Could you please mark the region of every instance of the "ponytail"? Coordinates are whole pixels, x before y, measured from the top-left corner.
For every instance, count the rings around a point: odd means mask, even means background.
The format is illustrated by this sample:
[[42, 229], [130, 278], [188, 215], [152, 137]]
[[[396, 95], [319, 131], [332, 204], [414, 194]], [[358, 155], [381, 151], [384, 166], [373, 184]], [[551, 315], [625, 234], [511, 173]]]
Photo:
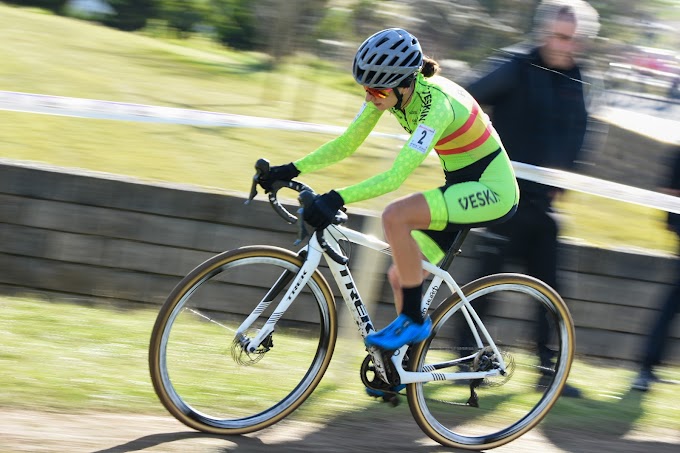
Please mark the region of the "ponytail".
[[[421, 72], [425, 78], [431, 77], [440, 72], [440, 66], [435, 60], [425, 56], [423, 56], [423, 64], [419, 72]], [[413, 82], [415, 78], [417, 73], [414, 74], [404, 79], [397, 87], [409, 87]]]
[[435, 75], [440, 72], [440, 67], [437, 61], [429, 57], [425, 56], [423, 58], [423, 65], [420, 72], [422, 73], [425, 78], [429, 78]]

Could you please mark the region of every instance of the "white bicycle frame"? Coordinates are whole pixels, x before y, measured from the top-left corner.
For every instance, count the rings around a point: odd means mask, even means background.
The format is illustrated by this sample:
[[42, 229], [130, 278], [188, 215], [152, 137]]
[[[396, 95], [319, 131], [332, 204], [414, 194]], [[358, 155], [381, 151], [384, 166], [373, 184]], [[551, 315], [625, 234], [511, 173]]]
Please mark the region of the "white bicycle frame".
[[[320, 264], [321, 257], [325, 256], [329, 269], [335, 280], [345, 302], [363, 338], [375, 330], [352, 276], [348, 264], [338, 264], [324, 251], [314, 233], [306, 246], [306, 259], [283, 297], [264, 325], [252, 339], [244, 338], [244, 333], [267, 307], [272, 302], [268, 293], [237, 330], [236, 334], [248, 352], [254, 352], [260, 345], [274, 330], [277, 322], [302, 290]], [[408, 344], [393, 353], [391, 359], [399, 375], [401, 384], [433, 381], [481, 379], [498, 375], [505, 371], [505, 363], [493, 340], [477, 314], [449, 272], [426, 261], [422, 261], [423, 269], [434, 275], [421, 303], [421, 309], [423, 313], [427, 312], [442, 283], [446, 284], [452, 293], [458, 293], [462, 301], [452, 313], [461, 310], [480, 350], [484, 345], [483, 338], [492, 349], [500, 365], [499, 369], [474, 372], [438, 372], [439, 369], [446, 368], [471, 359], [474, 355], [436, 364], [425, 364], [422, 371], [412, 372], [403, 369], [402, 360], [408, 348]], [[337, 253], [341, 239], [391, 256], [391, 250], [388, 244], [374, 237], [340, 225], [327, 227], [324, 238]], [[371, 355], [376, 369], [382, 379], [388, 382], [382, 354], [375, 348], [371, 347], [367, 349]]]

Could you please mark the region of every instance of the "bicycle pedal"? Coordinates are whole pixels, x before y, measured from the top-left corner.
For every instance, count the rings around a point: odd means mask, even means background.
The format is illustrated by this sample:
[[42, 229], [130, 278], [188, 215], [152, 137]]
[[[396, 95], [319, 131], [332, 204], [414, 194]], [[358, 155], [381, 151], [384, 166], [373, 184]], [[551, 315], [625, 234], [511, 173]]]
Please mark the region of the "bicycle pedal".
[[380, 390], [378, 389], [366, 387], [366, 393], [370, 396], [376, 399], [382, 399], [382, 401], [391, 404], [394, 408], [399, 404], [400, 400], [399, 395], [400, 397], [399, 391], [406, 387], [404, 384], [399, 386]]
[[389, 403], [392, 407], [395, 407], [399, 405], [400, 401], [398, 394], [394, 394], [396, 395], [389, 395], [383, 396], [383, 402]]
[[376, 397], [376, 398], [381, 397], [385, 398], [386, 397], [399, 395], [400, 391], [406, 388], [406, 384], [402, 384], [397, 386], [386, 388], [373, 388], [367, 387], [365, 388], [366, 392], [369, 396]]

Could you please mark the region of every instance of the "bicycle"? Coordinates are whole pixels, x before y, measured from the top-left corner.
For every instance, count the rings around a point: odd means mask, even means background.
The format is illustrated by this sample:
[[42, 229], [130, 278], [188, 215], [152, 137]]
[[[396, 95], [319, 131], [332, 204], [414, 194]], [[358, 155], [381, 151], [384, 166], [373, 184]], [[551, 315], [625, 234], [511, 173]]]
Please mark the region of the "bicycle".
[[[152, 332], [149, 353], [150, 372], [155, 392], [166, 409], [179, 421], [194, 429], [212, 434], [233, 435], [249, 433], [269, 427], [291, 414], [312, 394], [330, 364], [338, 333], [335, 302], [330, 285], [319, 269], [322, 255], [363, 338], [376, 329], [356, 286], [343, 248], [354, 244], [390, 255], [388, 243], [344, 226], [347, 216], [339, 210], [334, 223], [325, 229], [315, 231], [297, 253], [282, 248], [264, 245], [242, 247], [218, 254], [200, 264], [176, 285], [160, 310]], [[574, 328], [570, 313], [559, 294], [540, 280], [514, 272], [485, 276], [460, 287], [447, 271], [469, 231], [468, 227], [460, 231], [439, 267], [424, 260], [422, 267], [432, 275], [421, 305], [433, 321], [433, 332], [427, 340], [389, 352], [368, 348], [360, 370], [361, 381], [369, 389], [380, 391], [393, 402], [402, 394], [395, 391], [398, 385], [406, 385], [406, 397], [413, 417], [425, 434], [444, 446], [478, 450], [502, 446], [534, 428], [555, 404], [569, 374], [574, 352]], [[550, 318], [552, 361], [547, 366], [534, 348], [524, 315], [532, 304]], [[300, 223], [300, 241], [306, 235], [305, 224], [283, 206], [276, 195], [283, 186], [298, 192], [303, 207], [314, 197], [310, 188], [298, 181], [276, 182], [268, 198], [275, 211], [289, 223]], [[483, 323], [473, 306], [501, 297]], [[433, 310], [429, 307], [443, 283], [452, 293]], [[260, 159], [248, 202], [256, 196], [258, 174], [268, 171], [268, 162]]]

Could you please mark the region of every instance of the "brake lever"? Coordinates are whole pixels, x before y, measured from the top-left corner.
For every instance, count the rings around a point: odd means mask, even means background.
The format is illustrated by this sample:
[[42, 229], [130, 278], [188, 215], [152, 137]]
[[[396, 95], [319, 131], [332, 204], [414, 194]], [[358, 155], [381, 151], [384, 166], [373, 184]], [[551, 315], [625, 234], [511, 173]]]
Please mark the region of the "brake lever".
[[315, 196], [314, 192], [310, 190], [304, 190], [299, 193], [298, 200], [300, 203], [300, 207], [297, 211], [299, 222], [298, 234], [298, 238], [293, 245], [299, 245], [309, 234], [305, 225], [304, 218], [304, 209], [313, 203]]
[[257, 190], [258, 181], [259, 177], [259, 173], [256, 173], [256, 174], [253, 178], [252, 186], [251, 187], [249, 196], [247, 200], [245, 200], [244, 204], [247, 205], [256, 197], [258, 193]]
[[297, 246], [304, 241], [304, 240], [309, 234], [307, 229], [305, 225], [303, 214], [304, 214], [304, 207], [300, 207], [297, 211], [298, 217], [298, 236], [293, 245]]
[[270, 165], [268, 160], [262, 158], [257, 160], [255, 165], [256, 173], [253, 177], [250, 193], [248, 199], [243, 203], [247, 205], [258, 195], [257, 188], [261, 176], [264, 175], [266, 176], [269, 173]]

